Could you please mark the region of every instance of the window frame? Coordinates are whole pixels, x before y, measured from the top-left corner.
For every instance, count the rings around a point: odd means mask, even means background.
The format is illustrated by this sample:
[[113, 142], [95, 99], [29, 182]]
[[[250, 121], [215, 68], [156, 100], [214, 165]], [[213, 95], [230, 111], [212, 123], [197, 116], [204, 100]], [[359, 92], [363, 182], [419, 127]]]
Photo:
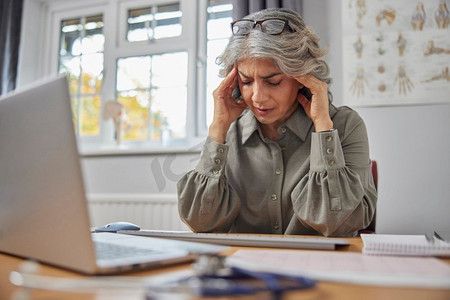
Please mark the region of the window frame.
[[[203, 74], [207, 66], [199, 64], [203, 56], [206, 64], [206, 44], [197, 45], [197, 41], [206, 38], [206, 14], [207, 0], [192, 1], [188, 0], [156, 0], [151, 2], [151, 6], [176, 2], [180, 3], [182, 31], [181, 36], [157, 39], [149, 41], [130, 42], [126, 40], [128, 10], [148, 6], [150, 1], [142, 0], [82, 0], [77, 2], [59, 1], [46, 3], [44, 16], [46, 20], [43, 40], [44, 48], [42, 56], [41, 74], [45, 76], [53, 76], [58, 73], [60, 33], [60, 25], [62, 20], [98, 14], [103, 15], [103, 32], [105, 39], [103, 79], [101, 91], [102, 103], [102, 110], [107, 100], [116, 99], [116, 68], [118, 59], [135, 56], [156, 55], [169, 52], [185, 51], [188, 55], [187, 101], [186, 122], [186, 139], [181, 141], [186, 148], [196, 145], [206, 137], [206, 107], [205, 98], [206, 77], [198, 74]], [[112, 122], [103, 121], [100, 115], [100, 135], [93, 137], [86, 136], [77, 138], [82, 148], [91, 149], [98, 149], [113, 144], [113, 130]], [[126, 148], [162, 148], [161, 144], [148, 140], [141, 142], [126, 142]], [[179, 142], [172, 147], [180, 148]]]

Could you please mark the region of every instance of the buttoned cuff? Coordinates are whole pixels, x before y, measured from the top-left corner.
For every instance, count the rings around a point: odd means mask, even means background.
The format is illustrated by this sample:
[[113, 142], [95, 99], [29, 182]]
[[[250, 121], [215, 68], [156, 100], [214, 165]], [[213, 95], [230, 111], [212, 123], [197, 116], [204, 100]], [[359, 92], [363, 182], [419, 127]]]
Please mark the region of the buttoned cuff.
[[345, 166], [345, 163], [341, 144], [337, 129], [323, 132], [312, 132], [311, 146], [310, 165], [311, 171], [322, 172], [328, 170], [334, 170], [342, 168]]
[[211, 138], [207, 137], [200, 159], [195, 170], [199, 173], [209, 177], [218, 178], [224, 176], [225, 170], [225, 164], [229, 147], [228, 145], [218, 143]]

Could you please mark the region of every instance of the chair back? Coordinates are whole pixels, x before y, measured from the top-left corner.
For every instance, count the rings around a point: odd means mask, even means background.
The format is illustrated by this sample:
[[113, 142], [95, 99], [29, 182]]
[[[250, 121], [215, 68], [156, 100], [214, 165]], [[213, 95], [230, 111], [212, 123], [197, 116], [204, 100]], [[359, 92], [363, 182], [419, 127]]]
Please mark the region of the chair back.
[[[364, 233], [375, 233], [376, 223], [376, 209], [372, 220], [368, 227], [364, 229], [359, 231], [359, 234]], [[372, 162], [371, 169], [375, 187], [378, 189], [378, 177], [377, 162], [374, 160], [372, 160]]]
[[378, 176], [377, 165], [376, 160], [375, 162], [373, 159], [371, 168], [374, 182], [376, 189], [378, 189], [377, 182], [378, 184]]

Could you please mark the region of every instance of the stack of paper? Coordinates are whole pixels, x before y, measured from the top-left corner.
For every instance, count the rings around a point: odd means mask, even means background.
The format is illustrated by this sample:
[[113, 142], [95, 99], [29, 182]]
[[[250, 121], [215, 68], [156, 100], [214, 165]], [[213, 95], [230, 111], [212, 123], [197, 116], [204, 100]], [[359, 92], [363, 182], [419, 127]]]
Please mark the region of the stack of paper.
[[363, 254], [374, 255], [389, 255], [412, 256], [450, 256], [450, 243], [437, 239], [427, 239], [425, 235], [411, 235], [377, 234], [360, 234], [364, 245], [363, 248]]

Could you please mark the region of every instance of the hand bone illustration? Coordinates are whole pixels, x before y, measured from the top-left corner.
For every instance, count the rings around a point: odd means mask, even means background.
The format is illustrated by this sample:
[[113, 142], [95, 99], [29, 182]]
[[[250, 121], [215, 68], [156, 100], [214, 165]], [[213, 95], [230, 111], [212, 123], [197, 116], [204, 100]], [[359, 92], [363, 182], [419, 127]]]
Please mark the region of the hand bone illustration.
[[406, 74], [405, 68], [403, 65], [399, 65], [398, 72], [397, 76], [395, 77], [394, 84], [395, 85], [396, 85], [398, 81], [399, 89], [399, 94], [401, 94], [405, 95], [409, 92], [411, 91], [414, 86], [410, 79], [409, 78]]
[[350, 88], [350, 92], [354, 95], [355, 95], [355, 92], [357, 97], [364, 96], [364, 85], [367, 84], [368, 84], [366, 77], [365, 79], [364, 69], [361, 67], [360, 66], [357, 70], [356, 77], [352, 84]]

